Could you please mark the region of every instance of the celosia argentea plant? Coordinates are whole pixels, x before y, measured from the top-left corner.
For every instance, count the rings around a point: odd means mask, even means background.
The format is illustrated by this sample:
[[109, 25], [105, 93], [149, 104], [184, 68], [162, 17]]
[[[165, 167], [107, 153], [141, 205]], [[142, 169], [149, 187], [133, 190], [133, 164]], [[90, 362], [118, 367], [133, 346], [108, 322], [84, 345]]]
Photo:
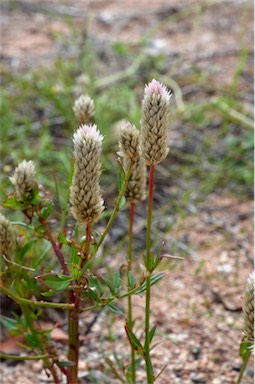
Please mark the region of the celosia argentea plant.
[[[137, 380], [137, 367], [143, 359], [145, 363], [147, 383], [153, 383], [156, 379], [150, 354], [152, 341], [157, 327], [151, 325], [150, 312], [151, 286], [159, 281], [165, 274], [155, 272], [163, 256], [161, 252], [153, 253], [151, 242], [154, 180], [154, 173], [156, 165], [165, 159], [168, 152], [167, 139], [170, 92], [159, 81], [153, 80], [145, 89], [142, 107], [141, 130], [128, 122], [124, 124], [120, 132], [118, 165], [119, 169], [119, 193], [104, 229], [99, 235], [96, 229], [96, 222], [102, 218], [104, 203], [100, 185], [101, 157], [103, 138], [97, 126], [89, 123], [94, 113], [94, 104], [90, 97], [82, 95], [74, 104], [73, 110], [80, 124], [73, 136], [74, 153], [74, 166], [70, 188], [70, 210], [76, 222], [73, 232], [62, 224], [52, 226], [50, 216], [57, 220], [53, 210], [54, 206], [47, 192], [37, 181], [34, 163], [30, 161], [24, 161], [17, 166], [10, 180], [14, 187], [12, 194], [5, 199], [2, 207], [21, 211], [25, 221], [11, 222], [1, 214], [0, 219], [0, 236], [2, 273], [0, 285], [2, 292], [18, 304], [19, 308], [12, 318], [2, 316], [1, 322], [13, 335], [22, 335], [26, 343], [26, 355], [18, 356], [0, 354], [2, 358], [16, 360], [42, 360], [46, 371], [52, 378], [55, 383], [63, 383], [63, 376], [68, 384], [78, 383], [79, 339], [79, 318], [82, 313], [104, 307], [116, 313], [122, 313], [126, 318], [125, 328], [130, 347], [130, 362], [119, 371], [108, 361], [120, 381], [134, 384]], [[127, 204], [129, 208], [129, 219], [127, 263], [124, 275], [120, 276], [119, 270], [115, 270], [113, 280], [94, 272], [94, 259], [113, 223], [116, 216]], [[45, 306], [49, 310], [55, 308], [68, 312], [68, 346], [67, 357], [64, 361], [59, 358], [60, 354], [50, 337], [50, 330], [43, 329], [38, 320], [42, 317]], [[144, 263], [143, 274], [137, 283], [133, 269], [133, 225], [135, 206], [147, 197], [148, 201], [146, 231], [146, 250], [141, 250], [140, 263]], [[132, 301], [132, 295], [140, 295], [145, 291], [144, 333], [139, 337], [135, 334]], [[146, 193], [146, 164], [149, 168], [148, 193]], [[126, 304], [127, 310], [124, 314], [118, 304], [119, 300]], [[52, 252], [56, 257], [53, 262], [49, 256]]]

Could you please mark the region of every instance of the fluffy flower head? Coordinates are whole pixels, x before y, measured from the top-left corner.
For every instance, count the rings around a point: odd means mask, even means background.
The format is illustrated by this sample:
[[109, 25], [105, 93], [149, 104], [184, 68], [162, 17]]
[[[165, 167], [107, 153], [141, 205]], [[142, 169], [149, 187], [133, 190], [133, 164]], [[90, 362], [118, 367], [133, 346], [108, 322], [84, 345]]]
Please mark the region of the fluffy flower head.
[[18, 201], [28, 200], [32, 198], [33, 197], [33, 193], [34, 191], [38, 186], [35, 176], [35, 167], [33, 162], [24, 160], [16, 167], [13, 176], [9, 178], [15, 188], [16, 193]]
[[104, 208], [103, 200], [100, 192], [99, 179], [101, 172], [101, 164], [100, 157], [102, 149], [102, 143], [103, 137], [97, 129], [97, 125], [81, 125], [78, 130], [74, 134], [73, 138], [74, 146], [74, 152], [75, 164], [72, 185], [70, 189], [70, 202], [72, 206], [71, 210], [74, 217], [77, 221], [82, 222], [86, 224], [96, 222], [100, 217]]
[[0, 213], [0, 254], [2, 254], [7, 255], [8, 253], [11, 249], [13, 245], [14, 241], [14, 232], [11, 224], [9, 220], [4, 216]]
[[130, 159], [135, 160], [140, 154], [140, 137], [139, 132], [135, 126], [128, 122], [126, 122], [121, 128], [121, 132], [120, 136], [119, 145], [120, 150], [119, 153], [122, 157], [126, 157]]
[[82, 95], [77, 99], [76, 99], [74, 104], [73, 109], [75, 116], [79, 122], [83, 124], [92, 118], [95, 113], [95, 108], [93, 100], [87, 95]]
[[149, 84], [145, 86], [144, 96], [142, 104], [141, 133], [141, 145], [142, 155], [148, 164], [156, 164], [165, 159], [168, 153], [167, 139], [168, 121], [168, 110], [171, 94], [164, 85], [154, 79]]

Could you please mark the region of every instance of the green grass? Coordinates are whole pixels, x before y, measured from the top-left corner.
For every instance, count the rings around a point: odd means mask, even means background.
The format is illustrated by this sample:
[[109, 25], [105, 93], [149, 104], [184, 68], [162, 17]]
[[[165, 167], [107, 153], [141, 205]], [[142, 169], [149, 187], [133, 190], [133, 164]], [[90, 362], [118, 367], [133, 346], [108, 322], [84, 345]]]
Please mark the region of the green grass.
[[[105, 173], [102, 177], [103, 190], [116, 181], [113, 151], [117, 150], [117, 137], [115, 125], [124, 118], [139, 126], [141, 101], [144, 85], [154, 77], [164, 82], [175, 91], [172, 104], [170, 125], [180, 131], [179, 135], [184, 144], [180, 148], [174, 145], [170, 151], [169, 160], [164, 163], [172, 183], [182, 187], [186, 183], [201, 201], [211, 192], [217, 190], [225, 190], [239, 197], [251, 196], [253, 175], [253, 151], [252, 118], [244, 108], [243, 98], [238, 89], [240, 77], [248, 64], [247, 50], [243, 50], [238, 58], [232, 84], [228, 89], [219, 86], [211, 81], [209, 71], [202, 71], [190, 64], [190, 71], [186, 76], [178, 73], [178, 69], [168, 70], [166, 58], [163, 54], [150, 58], [128, 45], [120, 42], [113, 45], [113, 53], [124, 70], [111, 74], [111, 70], [103, 74], [97, 69], [101, 59], [96, 55], [89, 41], [81, 51], [74, 31], [71, 43], [77, 45], [75, 55], [69, 59], [58, 57], [51, 67], [36, 67], [27, 73], [14, 74], [5, 69], [2, 70], [3, 86], [1, 97], [1, 160], [2, 177], [1, 182], [1, 197], [4, 198], [4, 189], [11, 190], [8, 178], [17, 164], [24, 159], [31, 159], [35, 161], [39, 180], [51, 191], [55, 191], [57, 183], [61, 204], [66, 201], [69, 174], [72, 155], [72, 135], [77, 126], [72, 108], [75, 97], [76, 80], [81, 73], [88, 77], [87, 83], [80, 89], [94, 98], [96, 109], [95, 122], [105, 137], [105, 149], [103, 167]], [[183, 99], [181, 88], [191, 84], [199, 87], [202, 96]], [[141, 39], [141, 52], [146, 42]], [[208, 88], [213, 96], [208, 96]]]

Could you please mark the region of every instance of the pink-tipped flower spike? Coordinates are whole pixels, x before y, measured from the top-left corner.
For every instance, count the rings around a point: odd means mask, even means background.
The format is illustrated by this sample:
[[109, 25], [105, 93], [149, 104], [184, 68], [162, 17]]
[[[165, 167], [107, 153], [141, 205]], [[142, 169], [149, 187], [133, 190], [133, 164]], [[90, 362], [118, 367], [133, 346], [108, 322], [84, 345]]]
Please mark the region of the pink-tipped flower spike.
[[145, 88], [144, 96], [142, 104], [141, 133], [141, 145], [142, 155], [148, 164], [157, 164], [166, 158], [169, 150], [168, 147], [167, 142], [168, 120], [169, 114], [168, 110], [171, 96], [171, 94], [164, 85], [154, 79]]
[[73, 135], [75, 165], [72, 185], [70, 189], [70, 202], [72, 206], [71, 210], [74, 217], [77, 221], [87, 224], [91, 224], [98, 221], [104, 209], [104, 203], [100, 191], [99, 179], [101, 172], [101, 161], [102, 143], [103, 137], [98, 130], [96, 125], [81, 125], [78, 130]]
[[14, 242], [14, 232], [12, 226], [10, 222], [6, 217], [1, 214], [0, 215], [0, 254], [5, 256], [9, 253], [13, 246]]
[[38, 184], [35, 177], [35, 167], [33, 162], [24, 160], [16, 167], [13, 176], [9, 178], [15, 188], [16, 196], [19, 201], [25, 201], [23, 200], [29, 201], [33, 197], [34, 191], [38, 188]]

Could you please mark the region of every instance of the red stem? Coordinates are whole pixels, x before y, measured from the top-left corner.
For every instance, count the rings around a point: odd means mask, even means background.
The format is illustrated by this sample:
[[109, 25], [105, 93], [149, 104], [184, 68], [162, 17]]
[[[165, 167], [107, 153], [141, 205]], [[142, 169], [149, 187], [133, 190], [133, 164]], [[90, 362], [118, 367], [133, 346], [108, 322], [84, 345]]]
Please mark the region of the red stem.
[[51, 243], [54, 251], [63, 269], [64, 273], [64, 274], [69, 275], [69, 271], [66, 264], [64, 257], [58, 245], [55, 241], [47, 224], [42, 217], [39, 216], [39, 220], [43, 226], [47, 234], [48, 239]]

